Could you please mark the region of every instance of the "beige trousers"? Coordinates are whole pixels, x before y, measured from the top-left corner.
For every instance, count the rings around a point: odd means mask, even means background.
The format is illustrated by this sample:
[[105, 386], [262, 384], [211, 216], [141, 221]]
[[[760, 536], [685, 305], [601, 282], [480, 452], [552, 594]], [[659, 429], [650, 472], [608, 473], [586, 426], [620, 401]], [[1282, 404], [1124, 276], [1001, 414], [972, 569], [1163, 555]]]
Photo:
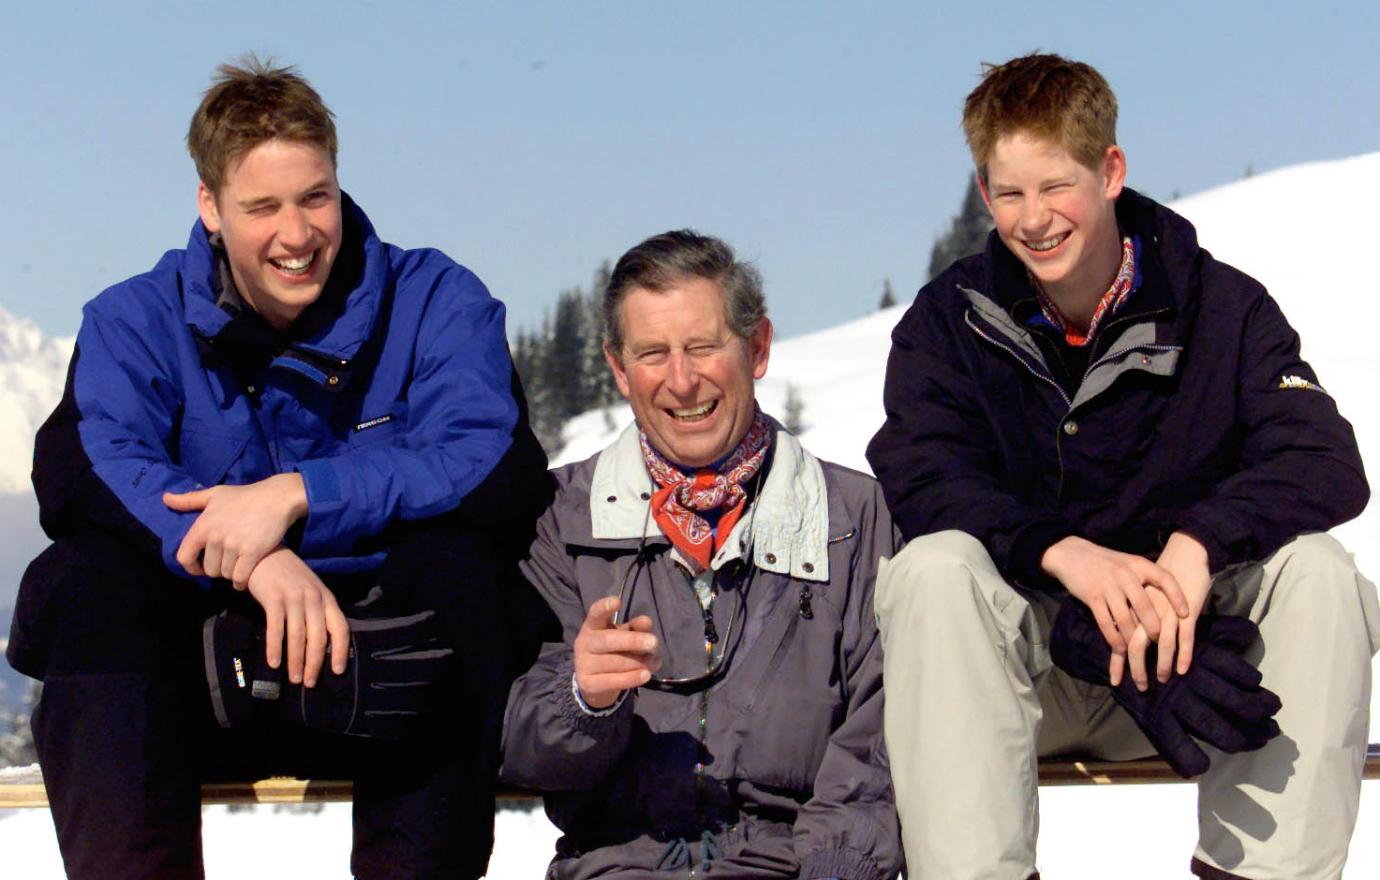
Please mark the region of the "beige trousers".
[[[1105, 688], [1085, 684], [1052, 667], [1046, 643], [1058, 599], [1016, 589], [1002, 579], [980, 541], [954, 530], [918, 538], [881, 568], [874, 601], [883, 643], [887, 697], [884, 723], [910, 880], [1024, 880], [1036, 869], [1037, 757], [1073, 753], [1114, 761], [1149, 756], [1155, 751]], [[1194, 870], [1209, 876], [1274, 880], [1340, 877], [1356, 817], [1368, 729], [1372, 657], [1380, 643], [1380, 613], [1374, 585], [1358, 573], [1348, 552], [1328, 535], [1300, 536], [1263, 562], [1232, 567], [1214, 577], [1211, 603], [1219, 612], [1246, 616], [1259, 625], [1262, 639], [1246, 653], [1281, 700], [1281, 735], [1259, 751], [1229, 756], [1209, 748], [1212, 768], [1198, 780], [1200, 834]]]

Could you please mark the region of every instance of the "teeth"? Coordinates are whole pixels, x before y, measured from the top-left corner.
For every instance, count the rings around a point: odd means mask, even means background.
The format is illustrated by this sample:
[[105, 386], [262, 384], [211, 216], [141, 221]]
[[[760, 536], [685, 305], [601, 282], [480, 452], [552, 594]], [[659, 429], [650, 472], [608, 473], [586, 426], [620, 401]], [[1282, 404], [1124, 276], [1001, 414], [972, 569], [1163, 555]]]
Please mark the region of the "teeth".
[[706, 415], [713, 410], [716, 405], [716, 401], [711, 401], [696, 407], [680, 409], [671, 409], [670, 412], [674, 418], [684, 420], [696, 419]]
[[1047, 251], [1055, 247], [1059, 244], [1067, 237], [1067, 233], [1039, 241], [1030, 241], [1026, 242], [1027, 247], [1036, 251]]
[[298, 258], [280, 258], [271, 260], [275, 266], [287, 272], [294, 273], [303, 273], [311, 264], [314, 257], [314, 253]]

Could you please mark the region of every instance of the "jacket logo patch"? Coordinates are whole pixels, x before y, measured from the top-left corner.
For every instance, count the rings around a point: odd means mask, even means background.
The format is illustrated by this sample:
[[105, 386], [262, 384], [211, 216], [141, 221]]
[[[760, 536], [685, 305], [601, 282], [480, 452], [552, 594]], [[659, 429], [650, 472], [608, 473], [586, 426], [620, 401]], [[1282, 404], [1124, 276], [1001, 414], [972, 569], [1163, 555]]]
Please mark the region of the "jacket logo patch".
[[357, 424], [354, 429], [358, 433], [366, 430], [393, 421], [393, 416], [388, 414], [363, 421]]
[[1312, 382], [1301, 376], [1291, 374], [1282, 377], [1277, 387], [1279, 389], [1295, 389], [1312, 390], [1326, 394], [1325, 390], [1320, 386]]

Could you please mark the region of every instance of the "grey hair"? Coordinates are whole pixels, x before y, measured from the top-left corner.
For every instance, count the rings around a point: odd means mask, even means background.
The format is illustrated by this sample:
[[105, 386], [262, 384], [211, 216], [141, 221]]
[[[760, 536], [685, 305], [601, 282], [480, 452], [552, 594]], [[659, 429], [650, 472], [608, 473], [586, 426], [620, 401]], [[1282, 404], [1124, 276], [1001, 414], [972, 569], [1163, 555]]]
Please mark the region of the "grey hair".
[[660, 292], [688, 279], [704, 278], [717, 282], [722, 290], [726, 322], [733, 333], [744, 340], [749, 339], [767, 313], [761, 275], [750, 263], [738, 261], [731, 247], [721, 240], [686, 229], [664, 232], [647, 239], [626, 252], [614, 267], [603, 298], [604, 339], [608, 347], [618, 356], [624, 343], [620, 315], [621, 304], [633, 289], [644, 289]]

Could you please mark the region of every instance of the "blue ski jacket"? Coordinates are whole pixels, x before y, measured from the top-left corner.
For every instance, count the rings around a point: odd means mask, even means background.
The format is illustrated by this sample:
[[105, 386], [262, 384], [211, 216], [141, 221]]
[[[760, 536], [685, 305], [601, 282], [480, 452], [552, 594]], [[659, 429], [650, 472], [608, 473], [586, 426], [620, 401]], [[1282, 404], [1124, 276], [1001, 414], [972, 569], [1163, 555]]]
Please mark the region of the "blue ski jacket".
[[163, 504], [162, 494], [222, 484], [248, 484], [281, 472], [301, 473], [310, 511], [289, 536], [298, 553], [320, 574], [368, 571], [382, 563], [387, 543], [376, 538], [394, 521], [428, 518], [451, 510], [494, 469], [510, 445], [518, 412], [504, 330], [504, 308], [472, 273], [434, 249], [406, 250], [381, 242], [364, 213], [345, 195], [343, 245], [326, 289], [283, 336], [276, 336], [251, 311], [239, 316], [218, 304], [220, 259], [200, 221], [193, 227], [187, 249], [169, 251], [150, 271], [113, 286], [86, 305], [62, 403], [38, 434], [34, 476], [44, 528], [53, 537], [90, 527], [113, 531], [159, 555], [171, 572], [189, 579], [174, 555], [197, 514], [173, 512]]

